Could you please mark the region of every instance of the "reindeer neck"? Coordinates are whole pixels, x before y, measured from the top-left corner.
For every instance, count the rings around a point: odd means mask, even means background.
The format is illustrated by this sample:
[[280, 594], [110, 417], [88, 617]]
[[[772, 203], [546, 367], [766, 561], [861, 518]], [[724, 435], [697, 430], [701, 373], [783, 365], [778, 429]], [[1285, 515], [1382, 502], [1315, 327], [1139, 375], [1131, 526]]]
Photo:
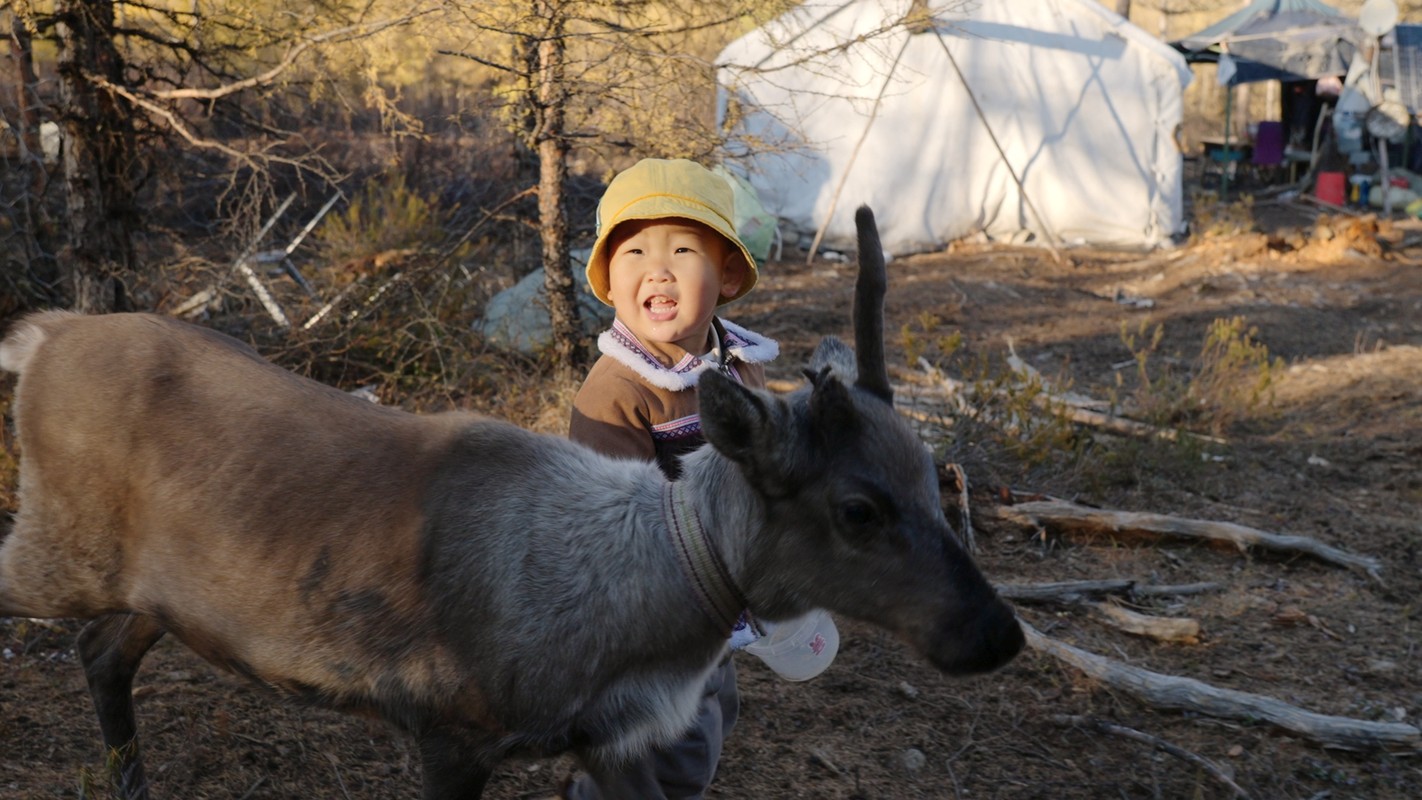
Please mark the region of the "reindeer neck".
[[701, 515], [692, 501], [686, 483], [668, 483], [663, 490], [663, 513], [679, 567], [703, 612], [728, 636], [746, 606], [743, 594], [732, 579], [723, 559], [702, 523]]
[[754, 496], [733, 464], [708, 446], [684, 458], [682, 479], [665, 487], [663, 500], [665, 517], [683, 574], [691, 586], [704, 613], [728, 633], [748, 604], [737, 575], [741, 574], [755, 514], [751, 513]]

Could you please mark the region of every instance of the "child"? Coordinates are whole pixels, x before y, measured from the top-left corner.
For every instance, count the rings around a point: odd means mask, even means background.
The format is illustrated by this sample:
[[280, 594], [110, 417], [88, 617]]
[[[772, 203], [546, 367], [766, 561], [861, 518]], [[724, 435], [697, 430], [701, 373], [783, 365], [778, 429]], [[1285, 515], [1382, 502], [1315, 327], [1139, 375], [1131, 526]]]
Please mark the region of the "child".
[[[596, 297], [616, 310], [613, 327], [598, 338], [601, 354], [575, 398], [569, 437], [607, 454], [654, 460], [670, 480], [680, 476], [679, 457], [703, 444], [695, 388], [701, 373], [717, 368], [748, 386], [764, 388], [764, 364], [777, 356], [779, 344], [714, 316], [717, 308], [748, 293], [757, 280], [756, 263], [734, 230], [733, 189], [724, 179], [690, 160], [645, 159], [614, 178], [598, 205], [597, 237], [587, 267], [587, 279]], [[654, 776], [659, 792], [648, 798], [700, 798], [713, 779], [723, 742], [736, 722], [739, 705], [734, 666], [729, 656], [707, 681], [697, 718], [682, 740], [626, 767], [628, 776]], [[603, 795], [586, 775], [563, 789], [567, 800], [596, 800]], [[755, 638], [743, 624], [731, 636], [735, 647]]]

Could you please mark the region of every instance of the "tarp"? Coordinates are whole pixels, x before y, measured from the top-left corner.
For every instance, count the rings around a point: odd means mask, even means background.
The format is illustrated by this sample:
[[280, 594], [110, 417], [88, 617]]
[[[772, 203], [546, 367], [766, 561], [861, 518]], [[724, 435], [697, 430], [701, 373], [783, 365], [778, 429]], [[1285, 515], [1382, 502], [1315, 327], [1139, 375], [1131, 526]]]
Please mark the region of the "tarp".
[[1235, 62], [1235, 72], [1227, 83], [1234, 85], [1266, 80], [1304, 80], [1345, 74], [1356, 50], [1357, 21], [1319, 0], [1254, 0], [1248, 6], [1177, 42], [1177, 46], [1192, 60], [1215, 60], [1226, 51]]
[[719, 55], [720, 119], [732, 135], [728, 153], [787, 231], [805, 236], [823, 229], [825, 247], [853, 247], [855, 207], [867, 203], [875, 210], [885, 250], [897, 254], [935, 250], [979, 230], [998, 240], [1020, 240], [1029, 232], [1039, 240], [1150, 247], [1165, 243], [1182, 228], [1181, 159], [1174, 137], [1191, 72], [1180, 54], [1093, 0], [999, 0], [976, 3], [929, 0], [930, 16], [916, 31], [898, 25], [915, 5], [909, 0], [824, 0], [806, 3], [735, 41]]

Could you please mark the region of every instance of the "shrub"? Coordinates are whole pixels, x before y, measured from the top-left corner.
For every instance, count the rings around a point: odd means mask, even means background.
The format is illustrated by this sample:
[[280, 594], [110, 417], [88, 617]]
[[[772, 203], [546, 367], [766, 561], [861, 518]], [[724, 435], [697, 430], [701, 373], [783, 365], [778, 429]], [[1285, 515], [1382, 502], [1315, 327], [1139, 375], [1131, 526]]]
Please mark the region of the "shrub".
[[1135, 362], [1137, 385], [1127, 404], [1133, 414], [1151, 423], [1220, 436], [1239, 420], [1268, 407], [1272, 402], [1272, 386], [1283, 361], [1269, 357], [1268, 348], [1258, 340], [1258, 328], [1248, 326], [1242, 316], [1211, 321], [1199, 353], [1193, 362], [1180, 366], [1159, 355], [1164, 328], [1158, 325], [1150, 332], [1143, 321], [1134, 333], [1122, 323], [1121, 338]]
[[388, 172], [372, 178], [344, 210], [327, 216], [318, 229], [317, 234], [325, 260], [333, 264], [374, 256], [381, 253], [418, 248], [445, 239], [447, 217], [458, 209], [439, 209], [426, 197], [408, 187], [402, 173]]

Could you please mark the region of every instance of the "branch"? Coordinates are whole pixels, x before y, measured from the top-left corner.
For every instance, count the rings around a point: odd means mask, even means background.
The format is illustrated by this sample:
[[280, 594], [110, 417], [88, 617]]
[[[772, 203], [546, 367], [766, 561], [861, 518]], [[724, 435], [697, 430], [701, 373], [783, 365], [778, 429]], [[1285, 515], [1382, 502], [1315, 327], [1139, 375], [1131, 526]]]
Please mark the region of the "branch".
[[151, 93], [152, 97], [165, 100], [188, 99], [213, 100], [255, 87], [270, 84], [293, 64], [307, 50], [315, 46], [337, 40], [343, 37], [364, 38], [390, 28], [407, 24], [420, 16], [432, 13], [432, 8], [399, 18], [377, 22], [348, 26], [314, 36], [289, 48], [279, 63], [264, 73], [230, 84], [210, 89], [185, 88]]
[[[1047, 413], [1058, 415], [1074, 423], [1104, 430], [1110, 433], [1148, 439], [1161, 439], [1175, 442], [1183, 437], [1215, 444], [1226, 444], [1225, 439], [1176, 429], [1159, 427], [1127, 418], [1108, 414], [1085, 407], [1082, 400], [1052, 392], [1043, 381], [1042, 392], [1032, 397], [1032, 404]], [[966, 397], [972, 388], [969, 384], [946, 375], [921, 357], [918, 363], [932, 382], [922, 388], [952, 398]], [[975, 411], [960, 401], [960, 409], [972, 417]], [[916, 377], [913, 373], [905, 373], [911, 380]], [[1007, 392], [999, 391], [995, 394], [1006, 396]]]
[[1198, 594], [1220, 590], [1222, 585], [1212, 582], [1176, 585], [1143, 585], [1135, 579], [1109, 579], [1105, 580], [1079, 581], [1027, 584], [1003, 584], [994, 586], [1000, 595], [1017, 603], [1077, 603], [1088, 597], [1105, 595], [1156, 596]]
[[439, 49], [435, 52], [441, 55], [451, 56], [466, 59], [482, 65], [520, 77], [525, 78], [529, 77], [529, 73], [514, 68], [508, 65], [498, 63], [466, 52], [444, 49]]
[[1123, 737], [1149, 745], [1198, 767], [1233, 791], [1236, 797], [1248, 798], [1248, 794], [1231, 778], [1225, 770], [1204, 757], [1159, 738], [1131, 728], [1078, 715], [1059, 715], [1051, 716], [1051, 722], [1059, 725], [1091, 729], [1100, 732]]
[[959, 493], [959, 500], [958, 507], [961, 533], [961, 537], [969, 553], [976, 553], [977, 549], [975, 532], [972, 525], [969, 484], [967, 474], [959, 464], [953, 463], [947, 463], [944, 468], [955, 476]]
[[1274, 534], [1230, 522], [1196, 520], [1152, 513], [1095, 509], [1059, 500], [1025, 502], [1010, 506], [989, 507], [986, 512], [1027, 527], [1049, 527], [1063, 533], [1094, 535], [1124, 533], [1165, 536], [1183, 539], [1201, 539], [1231, 543], [1242, 551], [1252, 546], [1279, 552], [1305, 554], [1326, 562], [1360, 572], [1381, 585], [1381, 561], [1371, 557], [1352, 554], [1303, 536]]
[[97, 75], [86, 74], [86, 78], [97, 86], [125, 99], [134, 105], [166, 121], [169, 127], [194, 146], [216, 150], [245, 164], [256, 169], [256, 162], [252, 155], [235, 149], [218, 141], [202, 138], [188, 128], [175, 112], [141, 96], [126, 88], [113, 83]]
[[1196, 620], [1187, 618], [1161, 617], [1138, 613], [1110, 603], [1092, 603], [1087, 605], [1102, 623], [1130, 634], [1165, 642], [1172, 642], [1184, 644], [1199, 644], [1200, 623]]
[[1159, 674], [1088, 652], [1045, 636], [1025, 621], [1022, 627], [1031, 648], [1071, 665], [1114, 689], [1126, 692], [1154, 707], [1189, 711], [1219, 718], [1251, 722], [1264, 721], [1327, 746], [1353, 750], [1396, 749], [1422, 753], [1422, 729], [1402, 723], [1380, 723], [1314, 713], [1265, 696], [1217, 687], [1193, 679]]

